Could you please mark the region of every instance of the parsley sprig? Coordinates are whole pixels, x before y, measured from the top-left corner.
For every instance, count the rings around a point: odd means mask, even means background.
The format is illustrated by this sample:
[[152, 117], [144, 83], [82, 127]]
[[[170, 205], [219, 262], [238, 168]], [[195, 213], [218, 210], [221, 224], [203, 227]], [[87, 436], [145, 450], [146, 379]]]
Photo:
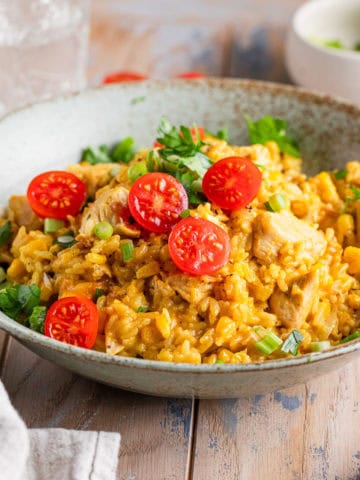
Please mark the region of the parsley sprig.
[[264, 144], [270, 141], [274, 141], [278, 144], [280, 151], [295, 157], [300, 157], [300, 154], [298, 144], [296, 140], [288, 135], [286, 131], [287, 129], [287, 123], [286, 121], [268, 116], [263, 117], [257, 121], [253, 122], [250, 116], [246, 115], [245, 118], [247, 123], [250, 142], [253, 144], [259, 143]]
[[166, 118], [162, 118], [159, 124], [157, 141], [162, 146], [157, 150], [151, 150], [148, 155], [147, 164], [148, 171], [161, 171], [169, 174], [175, 177], [184, 187], [188, 194], [190, 204], [196, 205], [204, 201], [204, 196], [202, 195], [201, 182], [204, 175], [208, 169], [212, 165], [212, 161], [201, 151], [201, 147], [206, 144], [201, 140], [196, 124], [192, 129], [183, 125], [177, 128], [170, 123]]

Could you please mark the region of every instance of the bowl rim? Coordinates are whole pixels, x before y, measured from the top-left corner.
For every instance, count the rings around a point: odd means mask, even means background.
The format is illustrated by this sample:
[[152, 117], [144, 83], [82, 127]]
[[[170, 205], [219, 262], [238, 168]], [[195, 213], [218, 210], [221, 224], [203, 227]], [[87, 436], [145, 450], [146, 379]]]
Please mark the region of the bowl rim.
[[[291, 367], [316, 363], [336, 357], [340, 357], [360, 350], [360, 339], [353, 340], [345, 344], [341, 344], [323, 352], [314, 352], [294, 357], [243, 364], [194, 364], [169, 362], [114, 355], [69, 345], [47, 337], [28, 328], [0, 311], [0, 328], [17, 339], [26, 343], [30, 342], [36, 345], [83, 360], [94, 361], [99, 364], [171, 373], [178, 371], [189, 374], [234, 373], [263, 371], [276, 369], [281, 370]], [[344, 111], [360, 119], [360, 106], [357, 106], [346, 100], [300, 87], [272, 82], [247, 79], [223, 78], [207, 77], [209, 78], [189, 81], [180, 79], [162, 80], [148, 80], [144, 82], [125, 82], [121, 84], [113, 84], [86, 89], [82, 91], [55, 97], [28, 105], [11, 112], [0, 119], [0, 123], [7, 122], [35, 108], [45, 108], [49, 104], [63, 103], [79, 96], [84, 97], [99, 94], [103, 90], [124, 90], [128, 89], [141, 91], [141, 84], [147, 83], [148, 87], [158, 89], [174, 86], [185, 85], [189, 89], [202, 88], [204, 84], [210, 88], [235, 89], [258, 89], [275, 94], [280, 93], [286, 94], [321, 105], [334, 106], [339, 111]]]
[[[311, 41], [301, 32], [299, 25], [301, 16], [308, 10], [316, 9], [328, 4], [328, 0], [310, 0], [299, 7], [292, 16], [290, 28], [299, 40], [303, 42], [307, 47], [313, 49], [318, 52], [324, 54], [329, 58], [336, 57], [342, 60], [351, 60], [360, 63], [360, 52], [352, 50], [331, 48]], [[349, 4], [353, 2], [353, 0], [348, 0]], [[341, 0], [340, 4], [345, 0]]]

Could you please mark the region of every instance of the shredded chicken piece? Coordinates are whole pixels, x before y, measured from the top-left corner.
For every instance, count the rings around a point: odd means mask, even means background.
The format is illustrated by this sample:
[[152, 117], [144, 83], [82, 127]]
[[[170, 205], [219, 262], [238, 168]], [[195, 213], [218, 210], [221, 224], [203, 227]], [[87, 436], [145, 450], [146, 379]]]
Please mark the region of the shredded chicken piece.
[[83, 215], [83, 219], [80, 228], [79, 233], [85, 235], [91, 235], [97, 223], [103, 221], [109, 222], [114, 227], [114, 232], [129, 237], [140, 237], [140, 230], [129, 223], [128, 198], [129, 190], [121, 186], [117, 186], [110, 189], [103, 189], [95, 201], [88, 206]]
[[25, 226], [28, 231], [33, 230], [41, 229], [42, 223], [32, 210], [29, 204], [26, 196], [21, 195], [12, 195], [9, 200], [9, 221], [13, 222], [19, 226]]
[[291, 213], [287, 211], [283, 211], [278, 213], [266, 212], [259, 214], [254, 223], [254, 236], [253, 251], [255, 256], [262, 263], [268, 265], [275, 261], [282, 246], [288, 243], [297, 243], [301, 244], [301, 258], [299, 258], [299, 264], [304, 257], [312, 262], [310, 263], [315, 263], [325, 250], [326, 244], [324, 233], [300, 220]]
[[189, 276], [185, 274], [173, 274], [167, 279], [167, 283], [185, 300], [190, 303], [198, 303], [206, 297], [210, 295], [213, 285], [205, 282], [199, 283], [198, 279]]
[[312, 309], [315, 300], [318, 294], [319, 288], [319, 278], [318, 271], [313, 271], [295, 282], [294, 282], [289, 292], [283, 292], [278, 289], [272, 294], [269, 303], [272, 311], [277, 317], [281, 324], [287, 328], [300, 328], [307, 318]]

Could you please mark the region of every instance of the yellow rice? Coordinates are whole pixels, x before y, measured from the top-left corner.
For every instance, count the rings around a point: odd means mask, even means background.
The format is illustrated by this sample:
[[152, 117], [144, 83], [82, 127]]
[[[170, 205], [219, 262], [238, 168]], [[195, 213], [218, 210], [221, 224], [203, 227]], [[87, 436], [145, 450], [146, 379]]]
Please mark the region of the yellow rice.
[[[169, 257], [166, 234], [150, 234], [145, 238], [137, 238], [121, 227], [108, 240], [100, 240], [94, 236], [79, 233], [80, 226], [89, 210], [69, 220], [71, 228], [77, 235], [75, 245], [64, 249], [53, 243], [53, 236], [44, 234], [41, 219], [28, 215], [22, 218], [21, 211], [28, 208], [25, 198], [16, 196], [10, 199], [7, 215], [0, 221], [0, 225], [9, 218], [13, 223], [14, 237], [11, 245], [0, 247], [0, 262], [8, 264], [7, 278], [14, 283], [36, 284], [41, 288], [43, 304], [77, 292], [94, 299], [96, 289], [102, 289], [104, 293], [97, 301], [100, 318], [99, 332], [95, 348], [108, 354], [175, 362], [198, 363], [246, 363], [288, 356], [279, 349], [267, 357], [254, 346], [258, 339], [253, 327], [261, 325], [284, 340], [295, 327], [304, 335], [298, 353], [311, 352], [311, 342], [329, 340], [333, 346], [359, 327], [360, 286], [360, 201], [350, 202], [345, 213], [344, 198], [351, 195], [350, 184], [360, 187], [360, 164], [354, 161], [347, 164], [347, 179], [336, 180], [332, 173], [322, 172], [309, 179], [301, 171], [301, 160], [280, 153], [276, 143], [238, 147], [208, 136], [207, 155], [215, 161], [228, 156], [247, 156], [262, 169], [263, 180], [259, 193], [250, 206], [227, 215], [207, 202], [191, 210], [191, 215], [211, 220], [225, 229], [230, 236], [232, 250], [229, 262], [213, 276], [193, 277], [179, 271]], [[272, 213], [291, 222], [294, 218], [318, 233], [321, 246], [317, 251], [306, 240], [282, 243], [273, 258], [261, 252], [261, 218], [265, 222], [265, 203], [273, 193], [281, 192], [290, 202], [286, 212]], [[118, 185], [131, 187], [124, 164], [114, 177], [114, 163], [92, 166], [84, 162], [68, 168], [87, 183], [89, 194], [98, 198], [101, 193]], [[302, 306], [305, 286], [312, 281], [311, 302], [304, 317], [293, 321], [282, 319], [281, 302], [289, 308]], [[134, 242], [134, 258], [124, 263], [121, 252], [121, 244], [130, 240]], [[130, 165], [146, 159], [144, 150], [138, 153]]]

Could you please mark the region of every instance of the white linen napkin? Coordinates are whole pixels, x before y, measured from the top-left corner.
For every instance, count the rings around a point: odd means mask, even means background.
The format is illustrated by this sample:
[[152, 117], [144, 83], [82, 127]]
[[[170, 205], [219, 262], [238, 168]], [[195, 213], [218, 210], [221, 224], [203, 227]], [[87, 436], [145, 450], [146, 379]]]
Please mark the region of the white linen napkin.
[[27, 429], [25, 424], [11, 404], [4, 387], [0, 380], [0, 480], [115, 480], [121, 436], [116, 432], [77, 431], [58, 428], [44, 429]]

